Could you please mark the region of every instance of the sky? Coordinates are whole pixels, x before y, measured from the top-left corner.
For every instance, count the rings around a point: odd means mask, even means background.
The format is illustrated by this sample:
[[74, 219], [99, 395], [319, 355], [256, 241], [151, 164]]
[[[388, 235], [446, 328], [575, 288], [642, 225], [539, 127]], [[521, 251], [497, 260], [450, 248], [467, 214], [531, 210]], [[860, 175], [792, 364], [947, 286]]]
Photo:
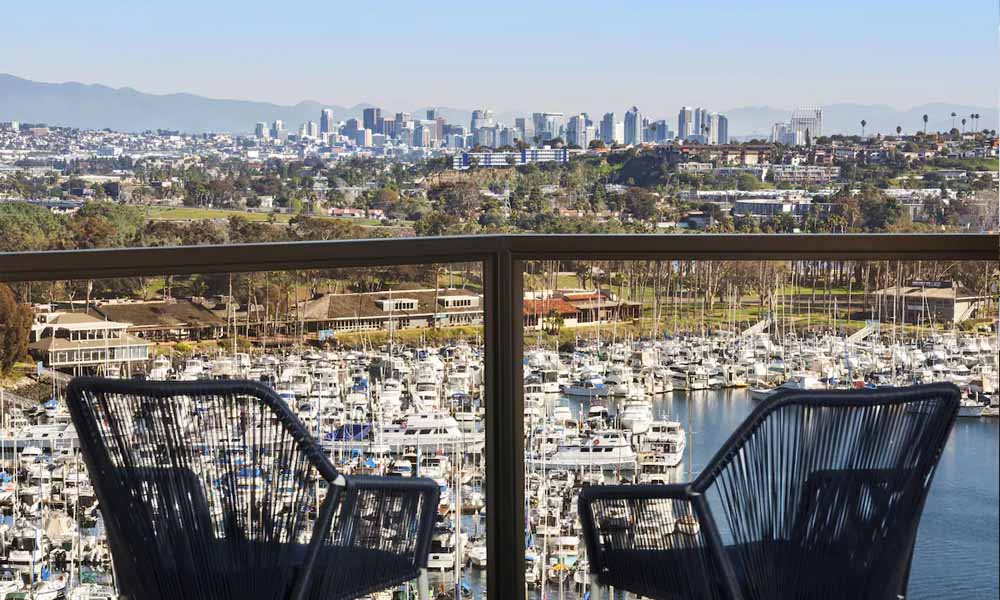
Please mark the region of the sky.
[[905, 1], [889, 0], [686, 2], [610, 2], [534, 0], [393, 2], [174, 0], [167, 2], [148, 0], [86, 2], [58, 0], [46, 2], [12, 0], [3, 4], [3, 32], [0, 36], [0, 71], [36, 81], [97, 83], [155, 93], [187, 92], [211, 97], [262, 100], [288, 105], [307, 100], [347, 106], [363, 102], [399, 109], [433, 106], [464, 108], [487, 107], [499, 111], [582, 110], [598, 113], [611, 108], [691, 105], [713, 107], [825, 105], [841, 102], [884, 104], [901, 108], [937, 101], [996, 107], [998, 99], [998, 0]]

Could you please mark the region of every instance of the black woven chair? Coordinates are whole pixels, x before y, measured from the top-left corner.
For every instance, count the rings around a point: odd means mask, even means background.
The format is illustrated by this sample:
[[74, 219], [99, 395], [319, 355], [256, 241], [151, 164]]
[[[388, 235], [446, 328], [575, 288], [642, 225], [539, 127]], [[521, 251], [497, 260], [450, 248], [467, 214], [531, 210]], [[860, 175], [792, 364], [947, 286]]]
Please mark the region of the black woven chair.
[[[929, 485], [957, 414], [961, 394], [950, 383], [895, 389], [815, 392], [801, 391], [783, 392], [757, 407], [692, 483], [681, 485], [596, 486], [584, 488], [579, 497], [579, 511], [591, 570], [592, 600], [599, 600], [604, 585], [658, 599], [896, 599], [905, 597], [916, 533]], [[713, 514], [720, 514], [722, 527], [718, 527]]]
[[429, 479], [340, 476], [295, 415], [271, 389], [251, 381], [156, 382], [78, 378], [69, 383], [68, 403], [100, 504], [121, 594], [132, 600], [251, 599], [335, 600], [353, 598], [418, 578], [421, 597], [427, 597], [426, 564], [440, 489]]

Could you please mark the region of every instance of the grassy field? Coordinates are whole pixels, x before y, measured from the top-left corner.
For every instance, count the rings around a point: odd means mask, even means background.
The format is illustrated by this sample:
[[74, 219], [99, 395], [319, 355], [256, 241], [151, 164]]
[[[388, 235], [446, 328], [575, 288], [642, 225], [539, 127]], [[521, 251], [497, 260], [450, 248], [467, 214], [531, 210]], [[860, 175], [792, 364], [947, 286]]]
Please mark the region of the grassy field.
[[[213, 209], [190, 207], [179, 207], [161, 208], [157, 207], [149, 209], [149, 219], [154, 220], [169, 220], [176, 221], [199, 220], [226, 219], [233, 216], [241, 217], [250, 221], [265, 222], [270, 221], [272, 213], [263, 213], [234, 210]], [[373, 219], [353, 219], [330, 217], [323, 216], [319, 218], [334, 220], [341, 220], [364, 226], [380, 226], [380, 222]], [[294, 215], [273, 213], [274, 221], [278, 223], [287, 224]]]

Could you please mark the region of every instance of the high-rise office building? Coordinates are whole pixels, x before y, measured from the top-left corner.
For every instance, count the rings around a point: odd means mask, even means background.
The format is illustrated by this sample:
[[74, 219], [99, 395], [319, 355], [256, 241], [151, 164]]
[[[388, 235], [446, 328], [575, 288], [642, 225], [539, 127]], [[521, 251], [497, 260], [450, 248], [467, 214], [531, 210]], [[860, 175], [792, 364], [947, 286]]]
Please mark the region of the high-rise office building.
[[318, 124], [314, 121], [309, 121], [306, 125], [306, 136], [313, 138], [319, 138], [319, 129]]
[[259, 138], [265, 138], [269, 137], [269, 130], [268, 126], [266, 122], [258, 122], [255, 126], [255, 136]]
[[791, 145], [795, 143], [795, 135], [791, 128], [789, 123], [778, 122], [780, 123], [774, 123], [772, 127], [770, 142]]
[[724, 115], [718, 115], [717, 136], [717, 144], [729, 144], [728, 129], [728, 118]]
[[604, 114], [601, 122], [600, 131], [600, 136], [602, 141], [609, 146], [615, 143], [619, 143], [623, 140], [615, 139], [615, 112], [609, 112]]
[[683, 141], [693, 134], [693, 109], [688, 106], [684, 106], [679, 111], [678, 115], [677, 134], [680, 140]]
[[808, 107], [806, 108], [797, 108], [792, 114], [790, 126], [794, 136], [794, 144], [799, 145], [805, 145], [809, 140], [814, 141], [818, 137], [822, 135], [822, 109], [817, 107]]
[[624, 143], [627, 145], [640, 145], [643, 141], [643, 119], [638, 107], [634, 106], [625, 113], [625, 126]]
[[282, 120], [276, 120], [272, 123], [271, 130], [271, 137], [276, 139], [285, 137], [285, 128], [284, 124]]
[[614, 129], [613, 140], [617, 143], [622, 143], [625, 138], [625, 129], [623, 121], [616, 121], [614, 124]]
[[436, 120], [438, 117], [438, 111], [435, 109], [427, 109], [426, 112], [426, 120]]
[[564, 136], [565, 122], [565, 115], [561, 112], [545, 112], [543, 116], [545, 123], [545, 139], [553, 139]]
[[351, 118], [346, 121], [343, 134], [351, 138], [355, 137], [361, 126], [357, 118]]
[[324, 109], [321, 111], [320, 124], [320, 133], [325, 134], [334, 132], [334, 118], [332, 109]]
[[397, 134], [397, 122], [394, 120], [386, 120], [383, 124], [383, 134], [386, 139], [394, 139]]
[[532, 143], [534, 135], [534, 124], [532, 120], [522, 117], [515, 118], [515, 130], [517, 131], [518, 139], [528, 144]]
[[584, 149], [588, 148], [589, 144], [591, 140], [588, 136], [588, 132], [587, 119], [585, 115], [582, 114], [571, 117], [566, 129], [567, 137], [567, 144], [574, 145]]
[[498, 146], [514, 146], [517, 140], [517, 133], [516, 129], [507, 127], [501, 127], [498, 142]]
[[363, 147], [371, 147], [373, 143], [372, 136], [372, 131], [367, 128], [363, 128], [355, 131], [355, 139], [356, 145]]
[[[395, 113], [394, 124], [394, 134], [397, 139], [401, 139], [401, 133], [408, 125], [408, 124], [412, 119], [410, 113], [402, 112]], [[409, 143], [408, 139], [405, 143]]]
[[672, 133], [669, 128], [668, 122], [665, 120], [657, 120], [653, 127], [655, 132], [654, 139], [655, 143], [663, 143], [672, 139]]
[[534, 142], [536, 137], [541, 141], [544, 139], [545, 129], [545, 122], [544, 113], [532, 113], [533, 135], [529, 141]]
[[427, 125], [428, 121], [420, 121], [420, 124], [415, 127], [414, 132], [414, 146], [425, 147], [430, 147], [432, 142], [431, 131], [431, 126]]
[[708, 118], [708, 113], [706, 110], [699, 107], [694, 109], [693, 124], [693, 129], [692, 133], [701, 142], [707, 142]]
[[483, 109], [481, 110], [474, 110], [471, 117], [470, 128], [474, 135], [476, 130], [486, 127], [492, 127], [495, 125], [492, 111], [488, 109]]
[[363, 127], [372, 131], [376, 131], [378, 121], [381, 117], [381, 109], [376, 107], [368, 108], [363, 110]]

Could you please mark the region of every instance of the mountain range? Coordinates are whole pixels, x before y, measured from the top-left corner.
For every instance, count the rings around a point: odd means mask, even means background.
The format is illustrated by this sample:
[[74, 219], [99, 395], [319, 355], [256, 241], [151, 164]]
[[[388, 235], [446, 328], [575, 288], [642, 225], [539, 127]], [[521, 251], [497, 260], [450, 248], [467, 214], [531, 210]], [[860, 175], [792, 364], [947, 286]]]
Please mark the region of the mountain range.
[[[292, 132], [302, 123], [310, 120], [318, 121], [321, 109], [330, 108], [336, 119], [361, 118], [361, 112], [371, 104], [344, 106], [304, 100], [292, 106], [248, 100], [214, 99], [186, 93], [148, 94], [128, 87], [114, 88], [98, 84], [36, 82], [8, 74], [0, 74], [0, 120], [94, 129], [108, 128], [116, 131], [175, 130], [192, 133], [215, 132], [249, 133], [258, 121], [270, 122], [280, 118]], [[951, 112], [958, 113], [954, 126], [961, 127], [958, 120], [973, 113], [980, 114], [979, 128], [998, 129], [997, 109], [938, 102], [901, 109], [889, 106], [842, 103], [823, 106], [823, 133], [861, 133], [860, 119], [867, 120], [866, 133], [894, 133], [897, 126], [902, 126], [906, 133], [923, 129], [922, 114], [929, 114], [928, 130], [950, 129], [952, 125]], [[792, 109], [760, 106], [732, 108], [726, 111], [730, 136], [746, 139], [753, 137], [767, 138], [773, 123], [788, 120]], [[471, 110], [435, 106], [439, 114], [450, 122], [465, 124], [469, 122]], [[676, 109], [643, 110], [652, 119], [666, 118], [672, 129], [676, 126]], [[500, 112], [497, 116], [501, 121], [512, 124], [517, 112]], [[412, 110], [414, 116], [423, 115], [426, 108]], [[597, 122], [600, 115], [590, 115]]]

